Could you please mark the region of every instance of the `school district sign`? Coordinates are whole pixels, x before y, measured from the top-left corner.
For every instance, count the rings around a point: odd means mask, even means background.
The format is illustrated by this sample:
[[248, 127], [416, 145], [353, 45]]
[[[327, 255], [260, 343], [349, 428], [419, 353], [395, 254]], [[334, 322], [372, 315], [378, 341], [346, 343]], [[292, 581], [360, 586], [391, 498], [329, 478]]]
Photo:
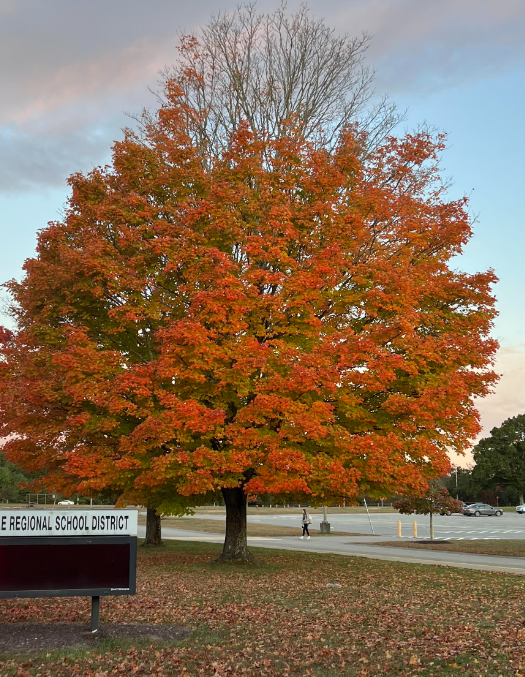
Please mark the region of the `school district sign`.
[[137, 536], [137, 510], [78, 510], [74, 509], [62, 510], [44, 510], [0, 510], [0, 537], [17, 536], [79, 536], [118, 535]]

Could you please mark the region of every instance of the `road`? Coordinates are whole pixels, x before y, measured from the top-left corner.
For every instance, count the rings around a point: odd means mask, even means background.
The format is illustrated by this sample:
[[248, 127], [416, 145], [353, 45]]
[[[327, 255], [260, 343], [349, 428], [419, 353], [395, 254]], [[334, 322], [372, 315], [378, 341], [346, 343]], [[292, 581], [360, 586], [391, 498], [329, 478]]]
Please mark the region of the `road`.
[[[525, 539], [525, 515], [505, 512], [501, 517], [492, 516], [470, 517], [457, 514], [450, 516], [435, 515], [434, 520], [434, 532], [436, 538], [448, 540]], [[398, 521], [402, 522], [402, 537], [411, 537], [413, 533], [413, 522], [417, 521], [417, 534], [420, 539], [430, 537], [429, 516], [405, 515], [389, 512], [382, 513], [377, 508], [368, 518], [367, 514], [338, 513], [328, 514], [328, 520], [333, 531], [353, 533], [373, 534], [397, 539]], [[248, 515], [248, 521], [254, 523], [281, 525], [300, 528], [302, 510], [298, 509], [298, 515]], [[224, 521], [224, 516], [197, 514], [196, 518], [216, 519]], [[322, 519], [322, 515], [312, 515], [314, 529], [319, 529], [319, 523]]]
[[[309, 541], [291, 537], [275, 538], [260, 537], [248, 538], [249, 546], [319, 553], [328, 553], [418, 564], [437, 565], [496, 572], [502, 572], [525, 575], [525, 558], [504, 557], [489, 555], [480, 555], [432, 550], [413, 550], [367, 544], [371, 542], [380, 543], [385, 537], [367, 537], [367, 543], [362, 543], [363, 537], [337, 536], [313, 536]], [[164, 539], [222, 543], [225, 536], [164, 527], [162, 533]], [[145, 527], [139, 525], [139, 537], [145, 537]]]

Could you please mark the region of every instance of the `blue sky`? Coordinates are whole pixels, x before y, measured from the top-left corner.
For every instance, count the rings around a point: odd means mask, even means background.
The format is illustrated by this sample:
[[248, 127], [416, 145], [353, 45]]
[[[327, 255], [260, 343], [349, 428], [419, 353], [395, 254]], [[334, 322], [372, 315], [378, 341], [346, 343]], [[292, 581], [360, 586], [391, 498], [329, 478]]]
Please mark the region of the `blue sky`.
[[[424, 121], [449, 133], [449, 147], [443, 157], [444, 174], [452, 178], [451, 196], [470, 195], [472, 215], [477, 215], [474, 238], [454, 264], [468, 272], [494, 268], [500, 280], [495, 290], [500, 314], [493, 332], [501, 344], [496, 370], [503, 375], [495, 393], [479, 403], [485, 433], [508, 417], [525, 412], [525, 304], [522, 277], [525, 238], [522, 213], [525, 97], [525, 2], [518, 0], [315, 0], [309, 3], [312, 12], [340, 31], [355, 35], [364, 30], [374, 36], [368, 53], [369, 61], [377, 67], [376, 89], [409, 110], [403, 127], [412, 128]], [[0, 121], [0, 279], [20, 277], [22, 262], [33, 254], [36, 231], [58, 217], [67, 195], [66, 178], [73, 171], [85, 171], [108, 160], [111, 141], [121, 136], [121, 128], [130, 123], [125, 114], [153, 104], [148, 88], [156, 86], [158, 69], [175, 61], [178, 30], [195, 31], [215, 11], [232, 9], [237, 2], [203, 0], [193, 4], [175, 0], [93, 0], [89, 3], [66, 0], [0, 0], [0, 75], [2, 86]], [[259, 9], [274, 10], [278, 3], [270, 0], [259, 1]], [[287, 3], [292, 12], [300, 3], [292, 0]]]

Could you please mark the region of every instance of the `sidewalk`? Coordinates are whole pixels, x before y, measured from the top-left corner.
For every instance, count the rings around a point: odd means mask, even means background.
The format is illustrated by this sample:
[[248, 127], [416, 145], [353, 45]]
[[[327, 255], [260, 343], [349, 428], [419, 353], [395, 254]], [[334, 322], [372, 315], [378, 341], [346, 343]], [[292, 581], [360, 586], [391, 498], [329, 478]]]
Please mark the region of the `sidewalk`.
[[[525, 575], [525, 558], [497, 556], [434, 550], [415, 550], [373, 545], [368, 544], [391, 541], [393, 537], [365, 536], [312, 536], [310, 540], [301, 540], [296, 537], [271, 538], [265, 537], [248, 537], [248, 543], [255, 547], [310, 552], [323, 554], [327, 553], [409, 563], [457, 567], [484, 571], [501, 572]], [[202, 541], [223, 543], [224, 535], [169, 528], [163, 528], [162, 536], [168, 540]], [[139, 537], [144, 537], [145, 527], [139, 527]]]

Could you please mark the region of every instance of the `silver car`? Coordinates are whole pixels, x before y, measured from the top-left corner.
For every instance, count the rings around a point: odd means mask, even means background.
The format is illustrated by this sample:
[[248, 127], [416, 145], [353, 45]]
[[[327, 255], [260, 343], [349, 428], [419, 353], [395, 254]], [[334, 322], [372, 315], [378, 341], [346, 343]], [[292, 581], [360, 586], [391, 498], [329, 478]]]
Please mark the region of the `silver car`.
[[474, 516], [478, 517], [482, 515], [490, 515], [501, 516], [503, 513], [501, 509], [493, 507], [487, 504], [481, 503], [475, 503], [473, 504], [465, 505], [463, 508], [463, 513], [467, 516]]

